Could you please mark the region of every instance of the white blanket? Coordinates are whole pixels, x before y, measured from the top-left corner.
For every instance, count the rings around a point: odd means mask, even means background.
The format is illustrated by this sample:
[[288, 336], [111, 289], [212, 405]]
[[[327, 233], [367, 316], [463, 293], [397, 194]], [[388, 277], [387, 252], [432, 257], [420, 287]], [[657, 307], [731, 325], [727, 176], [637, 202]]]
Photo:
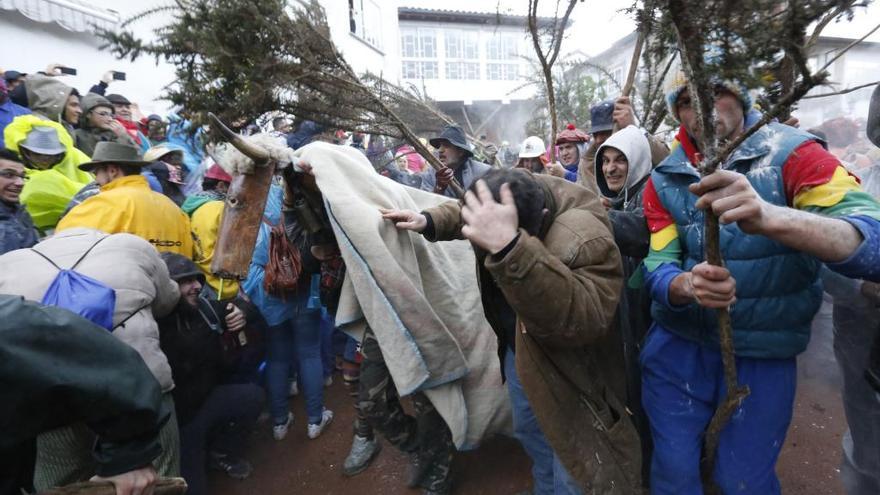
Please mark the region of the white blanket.
[[325, 202], [346, 266], [346, 275], [335, 323], [353, 333], [366, 321], [374, 331], [397, 389], [401, 395], [424, 392], [450, 427], [455, 445], [460, 449], [474, 448], [481, 440], [494, 433], [510, 431], [510, 408], [506, 390], [501, 379], [496, 336], [484, 316], [476, 276], [474, 253], [466, 241], [430, 243], [419, 234], [397, 230], [392, 223], [381, 218], [379, 207], [421, 211], [449, 199], [404, 186], [376, 173], [364, 155], [354, 148], [317, 142], [297, 150], [296, 157], [311, 166]]

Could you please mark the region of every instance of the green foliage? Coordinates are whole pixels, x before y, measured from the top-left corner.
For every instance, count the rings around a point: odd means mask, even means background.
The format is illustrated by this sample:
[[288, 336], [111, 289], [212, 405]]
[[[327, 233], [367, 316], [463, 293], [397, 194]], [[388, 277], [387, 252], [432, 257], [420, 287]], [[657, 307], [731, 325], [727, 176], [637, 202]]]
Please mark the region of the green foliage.
[[[280, 0], [176, 0], [173, 5], [148, 10], [124, 22], [121, 32], [105, 31], [99, 33], [116, 56], [134, 59], [145, 54], [166, 60], [175, 67], [176, 81], [166, 88], [165, 98], [185, 108], [197, 124], [206, 123], [205, 115], [210, 111], [226, 122], [237, 123], [250, 121], [267, 112], [282, 112], [337, 128], [408, 139], [402, 126], [411, 125], [415, 131], [438, 128], [450, 120], [435, 109], [430, 101], [410, 89], [398, 87], [373, 74], [357, 75], [340, 54], [331, 40], [324, 10], [315, 0], [295, 2]], [[161, 12], [172, 13], [173, 21], [155, 30], [156, 40], [148, 43], [135, 37], [128, 29], [131, 24]]]

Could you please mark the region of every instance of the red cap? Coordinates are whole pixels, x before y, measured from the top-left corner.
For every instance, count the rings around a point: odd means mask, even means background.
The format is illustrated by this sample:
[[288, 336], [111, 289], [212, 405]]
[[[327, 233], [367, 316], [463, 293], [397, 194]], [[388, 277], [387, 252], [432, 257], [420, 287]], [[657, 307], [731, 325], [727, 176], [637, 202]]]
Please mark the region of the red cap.
[[571, 123], [567, 124], [566, 129], [558, 133], [555, 142], [556, 146], [563, 143], [571, 143], [588, 142], [590, 138], [586, 133], [579, 129], [578, 130], [574, 124]]
[[232, 177], [218, 164], [213, 164], [206, 172], [204, 178], [209, 179], [213, 179], [229, 183], [232, 181]]

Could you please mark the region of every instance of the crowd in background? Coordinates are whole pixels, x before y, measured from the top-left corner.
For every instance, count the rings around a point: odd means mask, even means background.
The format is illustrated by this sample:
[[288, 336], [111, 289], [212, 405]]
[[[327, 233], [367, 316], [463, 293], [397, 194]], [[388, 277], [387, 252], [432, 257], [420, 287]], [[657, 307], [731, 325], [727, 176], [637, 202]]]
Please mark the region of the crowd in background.
[[[296, 423], [288, 398], [304, 394], [303, 428], [316, 440], [334, 419], [322, 396], [338, 371], [347, 384], [358, 387], [361, 343], [337, 330], [328, 293], [341, 282], [341, 267], [304, 252], [295, 294], [283, 294], [267, 284], [267, 270], [277, 237], [291, 237], [286, 219], [290, 206], [280, 177], [270, 189], [248, 276], [239, 283], [210, 273], [226, 196], [233, 178], [181, 108], [166, 115], [141, 115], [137, 103], [112, 91], [112, 71], [84, 93], [66, 84], [59, 65], [38, 73], [4, 72], [0, 93], [0, 293], [93, 315], [88, 319], [137, 352], [158, 385], [110, 379], [103, 400], [84, 400], [74, 424], [34, 415], [5, 460], [17, 476], [4, 480], [3, 493], [16, 493], [18, 488], [42, 490], [98, 476], [117, 481], [135, 471], [143, 478], [183, 475], [193, 494], [207, 493], [205, 469], [216, 469], [243, 480], [254, 468], [240, 455], [250, 431], [266, 422], [279, 442]], [[696, 148], [687, 131], [688, 91], [679, 87], [669, 90], [670, 109], [683, 126], [670, 144], [640, 129], [628, 97], [596, 103], [587, 132], [570, 123], [554, 137], [530, 136], [517, 146], [468, 135], [461, 127], [448, 126], [421, 143], [432, 147], [445, 167], [435, 170], [409, 145], [279, 114], [262, 130], [254, 123], [237, 129], [244, 135], [266, 132], [295, 150], [317, 139], [362, 150], [378, 173], [404, 185], [454, 198], [453, 181], [468, 190], [494, 169], [521, 169], [594, 189], [607, 215], [621, 259], [624, 282], [612, 330], [621, 340], [626, 404], [639, 435], [643, 477], [656, 493], [676, 493], [695, 471], [687, 467], [701, 452], [681, 448], [682, 428], [694, 428], [711, 413], [718, 373], [717, 355], [704, 355], [682, 342], [710, 342], [695, 311], [671, 299], [680, 270], [699, 264], [702, 254], [687, 250], [691, 217], [683, 219], [673, 207], [689, 212], [695, 205], [671, 192], [676, 186], [675, 159], [692, 161]], [[819, 263], [767, 244], [754, 249], [781, 261], [762, 265], [777, 274], [776, 282], [761, 278], [753, 265], [738, 272], [737, 304], [764, 316], [743, 316], [741, 367], [753, 382], [752, 404], [782, 412], [777, 420], [748, 426], [776, 440], [783, 439], [791, 416], [794, 386], [760, 388], [755, 382], [792, 382], [793, 358], [806, 347], [812, 308], [823, 288], [834, 302], [835, 353], [844, 371], [844, 400], [851, 432], [844, 440], [844, 474], [849, 493], [880, 493], [880, 458], [876, 455], [880, 410], [877, 395], [861, 377], [880, 318], [880, 285], [823, 265], [820, 285], [798, 277], [798, 263], [820, 272]], [[788, 205], [832, 216], [876, 217], [874, 198], [880, 197], [880, 152], [865, 139], [865, 122], [841, 116], [791, 138], [784, 163], [801, 155], [827, 161], [824, 148], [837, 160], [820, 174], [785, 178]], [[533, 461], [534, 493], [582, 493], [534, 420], [529, 400], [517, 383], [517, 370], [505, 366], [517, 436]], [[745, 470], [762, 470], [755, 493], [771, 493], [779, 487], [772, 469], [782, 444], [772, 444], [747, 461], [721, 458], [730, 471], [719, 475], [724, 482], [735, 483]], [[379, 451], [371, 432], [357, 432], [344, 470], [351, 475], [361, 472]], [[102, 415], [146, 411], [149, 393], [159, 398], [153, 427], [145, 419], [107, 429]], [[704, 393], [702, 413], [689, 409], [672, 422], [667, 413], [675, 400], [689, 400]], [[747, 94], [719, 85], [749, 123], [754, 110]], [[36, 356], [21, 375], [33, 381], [41, 368], [59, 365], [53, 356]], [[749, 297], [748, 284], [779, 286], [771, 298]], [[4, 394], [40, 397], [24, 378]], [[424, 487], [431, 493], [448, 493], [447, 471]], [[767, 315], [775, 315], [785, 337], [766, 337]], [[106, 370], [111, 375], [144, 373], [120, 361]], [[703, 389], [683, 395], [671, 391], [673, 379]], [[739, 429], [725, 440], [738, 449], [749, 435]], [[96, 299], [85, 303], [71, 296], [78, 289]], [[860, 220], [853, 220], [866, 238], [875, 234]], [[823, 199], [808, 193], [823, 186], [830, 191]], [[22, 316], [38, 310], [25, 305], [14, 309]], [[72, 363], [58, 373], [83, 373]], [[99, 394], [81, 387], [68, 394]], [[0, 306], [19, 304], [2, 298]], [[758, 182], [754, 188], [777, 186]]]

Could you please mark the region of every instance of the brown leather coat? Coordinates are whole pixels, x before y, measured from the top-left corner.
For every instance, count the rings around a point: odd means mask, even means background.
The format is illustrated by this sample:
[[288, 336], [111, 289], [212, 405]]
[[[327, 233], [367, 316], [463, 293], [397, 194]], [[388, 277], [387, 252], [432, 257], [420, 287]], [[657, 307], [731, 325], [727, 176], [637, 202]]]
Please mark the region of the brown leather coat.
[[[545, 191], [545, 203], [552, 219], [540, 239], [521, 230], [517, 244], [500, 260], [478, 256], [479, 279], [482, 287], [493, 280], [517, 315], [516, 350], [516, 369], [532, 408], [544, 434], [567, 470], [581, 484], [585, 494], [631, 494], [640, 492], [640, 451], [638, 435], [622, 402], [624, 366], [619, 335], [609, 335], [622, 286], [621, 260], [607, 218], [596, 191], [548, 175], [535, 175]], [[451, 201], [426, 211], [434, 224], [433, 240], [447, 240], [461, 237], [460, 203]], [[489, 321], [500, 337], [503, 333], [497, 321]], [[490, 303], [483, 289], [483, 305]]]

